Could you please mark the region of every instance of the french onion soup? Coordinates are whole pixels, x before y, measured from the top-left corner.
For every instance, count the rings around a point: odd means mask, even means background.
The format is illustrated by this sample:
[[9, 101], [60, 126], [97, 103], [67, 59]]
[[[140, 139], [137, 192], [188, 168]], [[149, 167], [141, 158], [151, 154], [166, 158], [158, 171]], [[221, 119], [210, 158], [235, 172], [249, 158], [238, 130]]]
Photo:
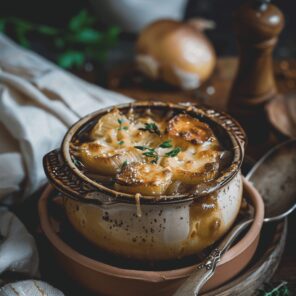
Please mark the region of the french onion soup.
[[125, 113], [115, 108], [97, 120], [95, 125], [80, 136], [74, 139], [71, 144], [71, 154], [78, 167], [88, 176], [98, 182], [119, 192], [155, 197], [160, 196], [175, 195], [194, 192], [198, 186], [207, 184], [216, 178], [223, 167], [229, 156], [229, 152], [225, 151], [210, 126], [206, 123], [186, 112], [177, 113], [172, 111], [162, 112], [156, 110], [146, 109], [141, 112], [135, 112], [132, 107]]

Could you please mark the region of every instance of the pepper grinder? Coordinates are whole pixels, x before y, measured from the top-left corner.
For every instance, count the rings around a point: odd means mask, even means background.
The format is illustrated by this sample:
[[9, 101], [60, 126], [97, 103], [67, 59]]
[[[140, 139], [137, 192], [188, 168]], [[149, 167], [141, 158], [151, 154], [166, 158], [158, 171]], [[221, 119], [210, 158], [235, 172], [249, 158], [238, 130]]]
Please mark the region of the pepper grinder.
[[266, 116], [264, 108], [265, 104], [273, 98], [277, 92], [274, 76], [273, 65], [272, 52], [278, 40], [278, 36], [282, 30], [284, 25], [284, 17], [281, 11], [274, 5], [270, 3], [270, 0], [251, 0], [242, 5], [237, 11], [235, 15], [235, 27], [240, 51], [238, 71], [234, 80], [229, 100], [228, 107], [230, 113], [238, 119], [247, 132], [250, 142], [264, 141], [268, 133]]

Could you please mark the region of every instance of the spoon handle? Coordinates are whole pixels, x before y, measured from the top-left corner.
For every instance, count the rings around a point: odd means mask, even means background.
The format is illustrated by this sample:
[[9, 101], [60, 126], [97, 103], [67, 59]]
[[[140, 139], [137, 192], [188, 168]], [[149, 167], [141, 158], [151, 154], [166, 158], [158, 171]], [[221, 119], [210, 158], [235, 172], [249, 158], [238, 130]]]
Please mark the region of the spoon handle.
[[217, 264], [221, 259], [223, 255], [233, 243], [239, 234], [251, 224], [253, 220], [249, 219], [241, 222], [234, 227], [225, 237], [218, 246], [217, 248], [213, 249], [209, 255], [198, 265], [197, 264], [197, 269], [193, 272], [181, 286], [172, 296], [196, 296], [207, 281], [211, 278], [215, 271]]

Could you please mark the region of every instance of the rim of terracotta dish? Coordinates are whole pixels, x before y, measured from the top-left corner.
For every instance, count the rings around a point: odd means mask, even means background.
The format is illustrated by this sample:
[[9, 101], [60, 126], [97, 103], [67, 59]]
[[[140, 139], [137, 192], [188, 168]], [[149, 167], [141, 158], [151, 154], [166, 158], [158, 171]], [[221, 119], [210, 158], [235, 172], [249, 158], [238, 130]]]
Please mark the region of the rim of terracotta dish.
[[[182, 278], [190, 274], [195, 269], [196, 265], [187, 266], [182, 268], [162, 271], [151, 271], [127, 269], [113, 266], [90, 258], [77, 252], [64, 242], [52, 229], [49, 218], [47, 208], [48, 196], [53, 189], [52, 185], [48, 185], [42, 194], [38, 205], [39, 215], [42, 229], [50, 242], [60, 253], [81, 265], [98, 272], [118, 278], [124, 278], [135, 279], [150, 282], [160, 282], [165, 280]], [[222, 259], [217, 265], [220, 266], [229, 262], [244, 252], [254, 241], [260, 233], [264, 217], [264, 203], [259, 193], [250, 182], [243, 178], [243, 187], [245, 193], [251, 200], [255, 209], [255, 215], [254, 220], [250, 228], [243, 238], [226, 252]]]
[[[233, 159], [231, 165], [216, 179], [211, 183], [210, 187], [205, 190], [201, 193], [196, 193], [192, 195], [185, 194], [176, 196], [175, 195], [153, 196], [141, 196], [141, 203], [150, 203], [165, 204], [174, 202], [187, 202], [201, 196], [207, 195], [221, 188], [233, 178], [239, 170], [243, 161], [244, 151], [243, 145], [246, 143], [246, 135], [244, 131], [237, 121], [229, 115], [223, 112], [219, 112], [209, 107], [203, 106], [189, 105], [159, 102], [154, 102], [143, 101], [117, 105], [98, 110], [84, 117], [77, 122], [69, 129], [64, 138], [61, 147], [61, 154], [66, 163], [75, 175], [89, 184], [94, 187], [95, 190], [116, 198], [116, 202], [130, 203], [134, 203], [134, 195], [117, 191], [98, 183], [85, 175], [76, 165], [71, 158], [70, 147], [70, 143], [72, 139], [79, 131], [99, 117], [107, 113], [114, 108], [122, 109], [129, 108], [137, 108], [150, 107], [155, 108], [159, 107], [164, 108], [168, 108], [183, 111], [191, 112], [208, 120], [220, 126], [228, 136], [232, 143], [233, 155]], [[82, 197], [75, 198], [82, 202], [86, 200]]]

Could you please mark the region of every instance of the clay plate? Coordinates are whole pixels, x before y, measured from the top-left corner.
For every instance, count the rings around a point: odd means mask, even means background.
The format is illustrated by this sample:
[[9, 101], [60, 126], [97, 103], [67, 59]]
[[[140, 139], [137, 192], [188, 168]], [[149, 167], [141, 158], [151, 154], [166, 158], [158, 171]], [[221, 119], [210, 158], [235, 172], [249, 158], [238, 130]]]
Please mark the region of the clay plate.
[[[80, 253], [64, 241], [52, 223], [51, 214], [48, 210], [48, 200], [53, 190], [52, 186], [47, 186], [39, 201], [39, 213], [42, 230], [52, 246], [59, 265], [72, 279], [90, 291], [100, 295], [114, 295], [127, 296], [139, 295], [143, 296], [164, 295], [171, 295], [184, 280], [194, 269], [195, 265], [186, 266], [182, 268], [158, 271], [129, 269], [108, 264], [91, 258]], [[231, 248], [227, 252], [223, 257], [217, 268], [216, 272], [204, 288], [203, 291], [209, 291], [219, 286], [232, 278], [240, 272], [250, 261], [256, 250], [258, 244], [264, 216], [264, 205], [261, 197], [258, 192], [248, 181], [244, 180], [244, 195], [248, 197], [254, 206], [255, 210], [255, 218], [253, 224], [243, 237]]]

